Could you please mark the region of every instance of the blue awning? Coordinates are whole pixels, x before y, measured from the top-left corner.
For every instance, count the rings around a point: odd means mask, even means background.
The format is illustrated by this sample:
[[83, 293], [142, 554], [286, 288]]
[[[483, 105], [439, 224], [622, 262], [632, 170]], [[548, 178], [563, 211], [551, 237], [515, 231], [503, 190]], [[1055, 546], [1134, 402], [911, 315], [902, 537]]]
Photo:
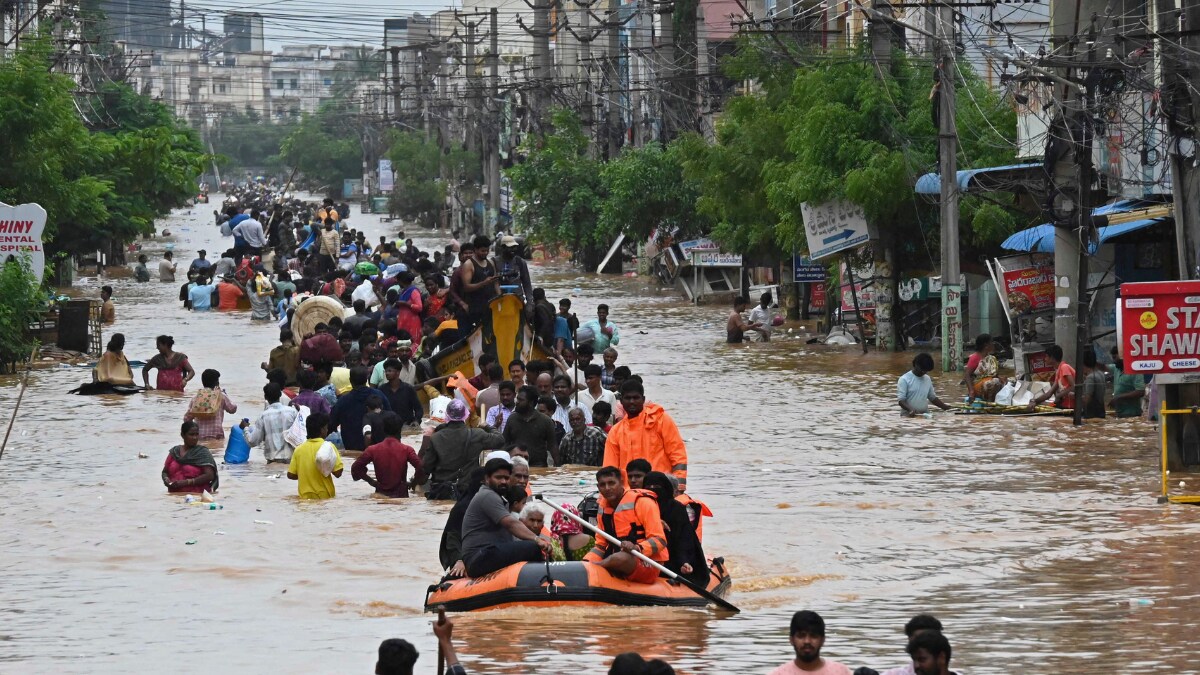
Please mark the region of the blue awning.
[[[1042, 163], [1023, 164], [956, 171], [957, 179], [960, 190], [964, 192], [977, 191], [1008, 191], [1014, 181], [1032, 178], [1045, 169]], [[918, 179], [914, 188], [917, 194], [936, 195], [940, 194], [940, 173], [928, 173]]]
[[[1007, 250], [1050, 253], [1054, 251], [1055, 227], [1047, 223], [1023, 230], [1012, 235], [1002, 243], [1001, 247]], [[1168, 219], [1167, 217], [1137, 219], [1098, 228], [1099, 240], [1101, 244], [1120, 236], [1155, 225]], [[1094, 215], [1110, 215], [1143, 209], [1152, 206], [1162, 206], [1162, 204], [1140, 200], [1123, 200], [1093, 209]]]

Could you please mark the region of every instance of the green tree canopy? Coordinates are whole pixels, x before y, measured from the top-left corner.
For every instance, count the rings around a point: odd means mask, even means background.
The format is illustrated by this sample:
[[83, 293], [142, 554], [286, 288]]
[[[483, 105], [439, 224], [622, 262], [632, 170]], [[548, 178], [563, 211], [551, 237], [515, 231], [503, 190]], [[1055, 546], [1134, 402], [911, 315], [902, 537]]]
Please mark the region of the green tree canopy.
[[445, 202], [447, 187], [447, 176], [463, 170], [462, 163], [469, 160], [460, 154], [453, 157], [443, 154], [436, 144], [426, 139], [422, 132], [393, 132], [390, 138], [391, 147], [388, 154], [395, 174], [395, 185], [390, 197], [389, 206], [399, 217], [418, 221], [423, 227], [432, 227], [435, 223], [439, 212]]
[[[702, 183], [697, 209], [714, 220], [713, 236], [730, 249], [743, 252], [807, 249], [799, 205], [843, 199], [860, 205], [882, 236], [898, 253], [917, 253], [932, 265], [928, 251], [937, 251], [936, 211], [912, 192], [917, 176], [936, 169], [937, 143], [929, 96], [931, 64], [909, 62], [901, 52], [893, 54], [891, 69], [881, 69], [866, 51], [812, 54], [799, 68], [763, 57], [754, 41], [748, 41], [744, 50], [726, 64], [727, 73], [733, 78], [757, 80], [759, 90], [730, 100], [718, 124], [716, 143], [710, 145], [695, 137], [680, 140], [685, 175]], [[960, 166], [967, 168], [1012, 163], [1015, 150], [1015, 114], [963, 65], [958, 89]], [[990, 246], [1020, 223], [1020, 218], [969, 196], [963, 200], [963, 225], [968, 241]]]
[[192, 196], [205, 156], [196, 134], [180, 124], [163, 105], [138, 95], [125, 85], [110, 84], [91, 96], [88, 109], [95, 112], [90, 127], [81, 118], [75, 102], [75, 82], [69, 77], [51, 72], [52, 51], [46, 38], [23, 42], [16, 54], [0, 63], [0, 134], [11, 141], [0, 145], [0, 200], [10, 204], [37, 203], [47, 210], [46, 241], [50, 253], [83, 253], [111, 241], [120, 243], [153, 230], [153, 221]]
[[324, 103], [316, 113], [304, 115], [300, 123], [283, 142], [280, 155], [287, 165], [295, 168], [316, 185], [327, 190], [339, 190], [345, 178], [361, 177], [363, 156], [360, 132], [355, 120], [356, 111], [352, 110], [345, 102], [335, 100]]

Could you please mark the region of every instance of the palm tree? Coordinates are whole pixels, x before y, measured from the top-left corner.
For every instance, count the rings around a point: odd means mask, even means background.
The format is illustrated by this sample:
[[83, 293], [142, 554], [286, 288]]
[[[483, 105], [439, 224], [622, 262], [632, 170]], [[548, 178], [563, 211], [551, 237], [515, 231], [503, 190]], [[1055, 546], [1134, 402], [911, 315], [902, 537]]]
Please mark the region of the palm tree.
[[334, 69], [334, 80], [332, 85], [331, 92], [337, 100], [341, 100], [354, 95], [360, 83], [380, 80], [385, 70], [386, 62], [383, 52], [365, 45], [361, 45], [354, 48], [349, 57], [336, 65]]

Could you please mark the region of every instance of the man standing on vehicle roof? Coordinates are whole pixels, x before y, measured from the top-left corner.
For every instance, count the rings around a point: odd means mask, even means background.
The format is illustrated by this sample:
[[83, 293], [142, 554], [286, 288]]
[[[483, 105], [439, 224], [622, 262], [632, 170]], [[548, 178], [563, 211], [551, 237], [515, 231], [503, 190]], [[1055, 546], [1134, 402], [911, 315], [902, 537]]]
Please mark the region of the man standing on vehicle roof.
[[506, 235], [500, 239], [501, 258], [498, 262], [501, 285], [517, 285], [523, 301], [526, 305], [532, 304], [533, 291], [527, 263], [519, 254], [519, 245], [516, 239], [510, 235]]

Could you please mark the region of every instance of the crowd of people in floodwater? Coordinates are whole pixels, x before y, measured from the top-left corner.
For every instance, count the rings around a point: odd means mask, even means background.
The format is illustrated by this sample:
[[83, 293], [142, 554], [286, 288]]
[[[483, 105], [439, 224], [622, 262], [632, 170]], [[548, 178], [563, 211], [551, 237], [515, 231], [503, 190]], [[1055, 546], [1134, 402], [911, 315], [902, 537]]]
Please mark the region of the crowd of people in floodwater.
[[[418, 490], [428, 499], [452, 502], [438, 552], [447, 577], [480, 577], [522, 561], [586, 561], [632, 583], [656, 584], [663, 569], [703, 588], [711, 575], [703, 547], [703, 520], [713, 512], [687, 491], [687, 448], [670, 414], [646, 398], [642, 378], [618, 364], [621, 330], [601, 303], [592, 319], [580, 321], [567, 297], [554, 306], [531, 281], [522, 242], [511, 235], [452, 242], [432, 255], [402, 237], [372, 242], [349, 225], [349, 208], [332, 200], [310, 204], [255, 185], [230, 194], [215, 223], [234, 245], [210, 259], [204, 249], [188, 264], [178, 298], [191, 312], [232, 311], [246, 298], [252, 322], [279, 324], [279, 344], [260, 365], [265, 372], [262, 412], [227, 429], [224, 416], [239, 412], [213, 368], [200, 371], [200, 389], [190, 398], [180, 429], [181, 442], [169, 450], [162, 469], [162, 482], [171, 493], [218, 493], [220, 468], [211, 448], [238, 441], [261, 449], [266, 462], [284, 464], [302, 499], [334, 499], [345, 458], [353, 457], [351, 479], [368, 485], [382, 498], [403, 498]], [[500, 362], [486, 352], [474, 360], [476, 375], [438, 374], [438, 353], [455, 350], [489, 316], [491, 300], [505, 293], [519, 297], [541, 358]], [[579, 503], [544, 508], [532, 498], [529, 467], [596, 466], [596, 492]], [[816, 613], [798, 612], [790, 633], [797, 657], [772, 673], [849, 673], [845, 666], [820, 657], [825, 625]], [[169, 335], [160, 335], [141, 376], [144, 389], [185, 391], [198, 370]], [[914, 665], [888, 673], [947, 674], [951, 647], [941, 633], [919, 622], [908, 649]], [[93, 371], [97, 384], [136, 388], [121, 333], [116, 333]], [[417, 650], [403, 640], [386, 640], [379, 648], [378, 674], [411, 673]], [[335, 299], [337, 312], [297, 333], [299, 308], [319, 297]], [[670, 665], [624, 653], [612, 663], [611, 673], [669, 673]], [[453, 621], [441, 620], [433, 627], [452, 673], [463, 673], [451, 643]], [[178, 266], [170, 250], [158, 264], [160, 282], [175, 284]], [[107, 324], [117, 321], [111, 287], [104, 287], [102, 316]], [[134, 270], [138, 281], [149, 281], [148, 259], [143, 254]], [[419, 449], [404, 443], [402, 433], [420, 429]], [[590, 529], [598, 527], [621, 542], [613, 546]]]

